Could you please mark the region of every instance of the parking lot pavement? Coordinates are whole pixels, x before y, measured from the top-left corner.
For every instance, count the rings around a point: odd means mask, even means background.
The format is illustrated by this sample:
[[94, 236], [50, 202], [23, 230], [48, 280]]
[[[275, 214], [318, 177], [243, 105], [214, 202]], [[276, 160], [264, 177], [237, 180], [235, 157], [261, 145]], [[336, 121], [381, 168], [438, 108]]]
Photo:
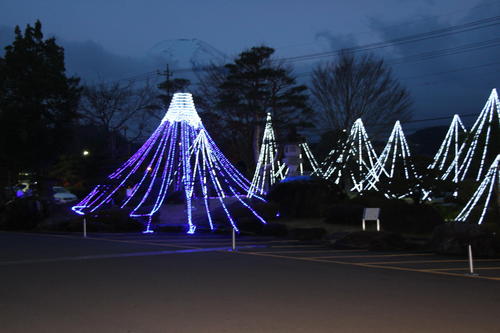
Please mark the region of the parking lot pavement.
[[[330, 264], [352, 265], [374, 269], [395, 270], [479, 279], [483, 279], [500, 281], [500, 258], [475, 258], [473, 262], [474, 274], [470, 274], [468, 258], [456, 256], [443, 256], [428, 252], [405, 251], [401, 252], [384, 252], [361, 250], [338, 250], [327, 247], [323, 242], [307, 242], [290, 239], [281, 239], [273, 237], [238, 235], [236, 239], [237, 253], [241, 254], [270, 257], [277, 259], [309, 261]], [[172, 253], [218, 251], [231, 251], [232, 235], [205, 233], [190, 235], [179, 233], [159, 233], [151, 234], [129, 233], [101, 233], [89, 235], [88, 239], [84, 239], [78, 234], [63, 234], [51, 235], [67, 241], [74, 239], [81, 241], [105, 243], [104, 249], [100, 244], [100, 252], [92, 247], [80, 249], [85, 251], [84, 256], [94, 256], [94, 258], [114, 256], [141, 255], [159, 255]], [[121, 249], [117, 254], [113, 244], [128, 244], [125, 252]], [[59, 252], [56, 258], [62, 259]], [[1, 253], [0, 259], [7, 254]], [[81, 251], [73, 254], [82, 255]]]
[[231, 251], [231, 235], [199, 234], [195, 236], [161, 233], [151, 235], [133, 234], [91, 234], [85, 239], [78, 234], [29, 234], [0, 232], [0, 331], [17, 333], [36, 332], [218, 332], [410, 332], [500, 332], [498, 315], [500, 287], [499, 280], [494, 274], [499, 264], [497, 260], [477, 261], [479, 276], [472, 278], [466, 274], [467, 260], [459, 257], [448, 258], [424, 252], [375, 252], [356, 250], [334, 250], [319, 243], [263, 237], [237, 236], [237, 251]]
[[258, 251], [250, 249], [242, 249], [241, 252], [261, 256], [269, 256], [277, 258], [318, 262], [333, 264], [338, 264], [358, 266], [375, 269], [395, 270], [470, 278], [493, 280], [500, 281], [500, 258], [473, 258], [473, 274], [470, 274], [469, 262], [468, 258], [457, 256], [448, 256], [438, 255], [431, 252], [414, 252], [410, 251], [386, 252], [359, 250], [338, 250], [330, 249], [316, 245], [300, 245], [288, 244], [280, 246], [270, 246], [269, 248]]

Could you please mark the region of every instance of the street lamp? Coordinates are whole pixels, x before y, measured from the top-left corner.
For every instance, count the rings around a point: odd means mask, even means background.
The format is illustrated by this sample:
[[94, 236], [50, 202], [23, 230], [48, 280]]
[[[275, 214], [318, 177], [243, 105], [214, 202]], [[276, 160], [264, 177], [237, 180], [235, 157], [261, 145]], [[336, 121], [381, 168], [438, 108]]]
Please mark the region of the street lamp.
[[83, 156], [87, 156], [91, 153], [87, 150], [83, 150], [82, 154]]

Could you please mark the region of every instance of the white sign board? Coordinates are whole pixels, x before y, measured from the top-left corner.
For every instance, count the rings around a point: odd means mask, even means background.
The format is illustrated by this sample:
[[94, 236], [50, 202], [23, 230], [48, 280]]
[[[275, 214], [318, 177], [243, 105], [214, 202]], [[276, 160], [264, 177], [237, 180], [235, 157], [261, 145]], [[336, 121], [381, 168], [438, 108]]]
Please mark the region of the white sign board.
[[366, 208], [364, 209], [363, 220], [377, 220], [379, 219], [380, 209], [381, 208]]

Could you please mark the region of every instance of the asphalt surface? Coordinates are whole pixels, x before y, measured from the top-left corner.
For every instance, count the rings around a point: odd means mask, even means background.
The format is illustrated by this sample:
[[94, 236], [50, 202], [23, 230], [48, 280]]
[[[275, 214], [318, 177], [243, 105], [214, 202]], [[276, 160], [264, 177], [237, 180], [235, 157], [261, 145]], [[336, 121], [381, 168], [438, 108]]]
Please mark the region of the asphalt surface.
[[423, 252], [380, 252], [331, 250], [320, 244], [260, 237], [237, 237], [238, 251], [230, 251], [231, 239], [227, 236], [205, 234], [194, 237], [170, 234], [95, 234], [84, 240], [80, 235], [64, 235], [0, 233], [0, 332], [500, 332], [500, 259], [477, 260], [475, 265], [478, 276], [467, 275], [467, 258], [437, 256]]

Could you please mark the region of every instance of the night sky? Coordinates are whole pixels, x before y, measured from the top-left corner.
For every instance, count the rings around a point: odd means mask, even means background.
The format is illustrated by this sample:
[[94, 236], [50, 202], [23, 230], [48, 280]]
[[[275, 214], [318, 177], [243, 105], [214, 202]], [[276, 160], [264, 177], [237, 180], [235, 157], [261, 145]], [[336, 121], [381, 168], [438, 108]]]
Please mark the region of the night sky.
[[[500, 1], [480, 0], [397, 0], [375, 1], [364, 0], [342, 1], [189, 1], [183, 0], [153, 1], [122, 0], [118, 1], [4, 0], [0, 3], [0, 47], [11, 42], [13, 27], [17, 24], [23, 26], [40, 18], [46, 35], [54, 35], [66, 50], [68, 72], [81, 76], [87, 82], [94, 80], [115, 80], [148, 72], [161, 66], [145, 59], [151, 48], [161, 41], [185, 38], [203, 41], [230, 59], [246, 48], [263, 44], [276, 48], [278, 57], [291, 57], [352, 47], [451, 27], [500, 15]], [[455, 113], [467, 114], [479, 113], [492, 88], [498, 86], [500, 70], [500, 19], [472, 31], [400, 45], [374, 49], [373, 53], [384, 57], [393, 67], [394, 73], [411, 92], [414, 99], [413, 118], [420, 119], [449, 116]], [[308, 83], [310, 70], [319, 61], [328, 61], [332, 56], [313, 60], [297, 62], [293, 64], [301, 82]], [[447, 121], [429, 121], [420, 123], [409, 123], [404, 127], [410, 129], [447, 123]], [[469, 125], [474, 118], [463, 118]], [[433, 56], [424, 58], [425, 54]]]

